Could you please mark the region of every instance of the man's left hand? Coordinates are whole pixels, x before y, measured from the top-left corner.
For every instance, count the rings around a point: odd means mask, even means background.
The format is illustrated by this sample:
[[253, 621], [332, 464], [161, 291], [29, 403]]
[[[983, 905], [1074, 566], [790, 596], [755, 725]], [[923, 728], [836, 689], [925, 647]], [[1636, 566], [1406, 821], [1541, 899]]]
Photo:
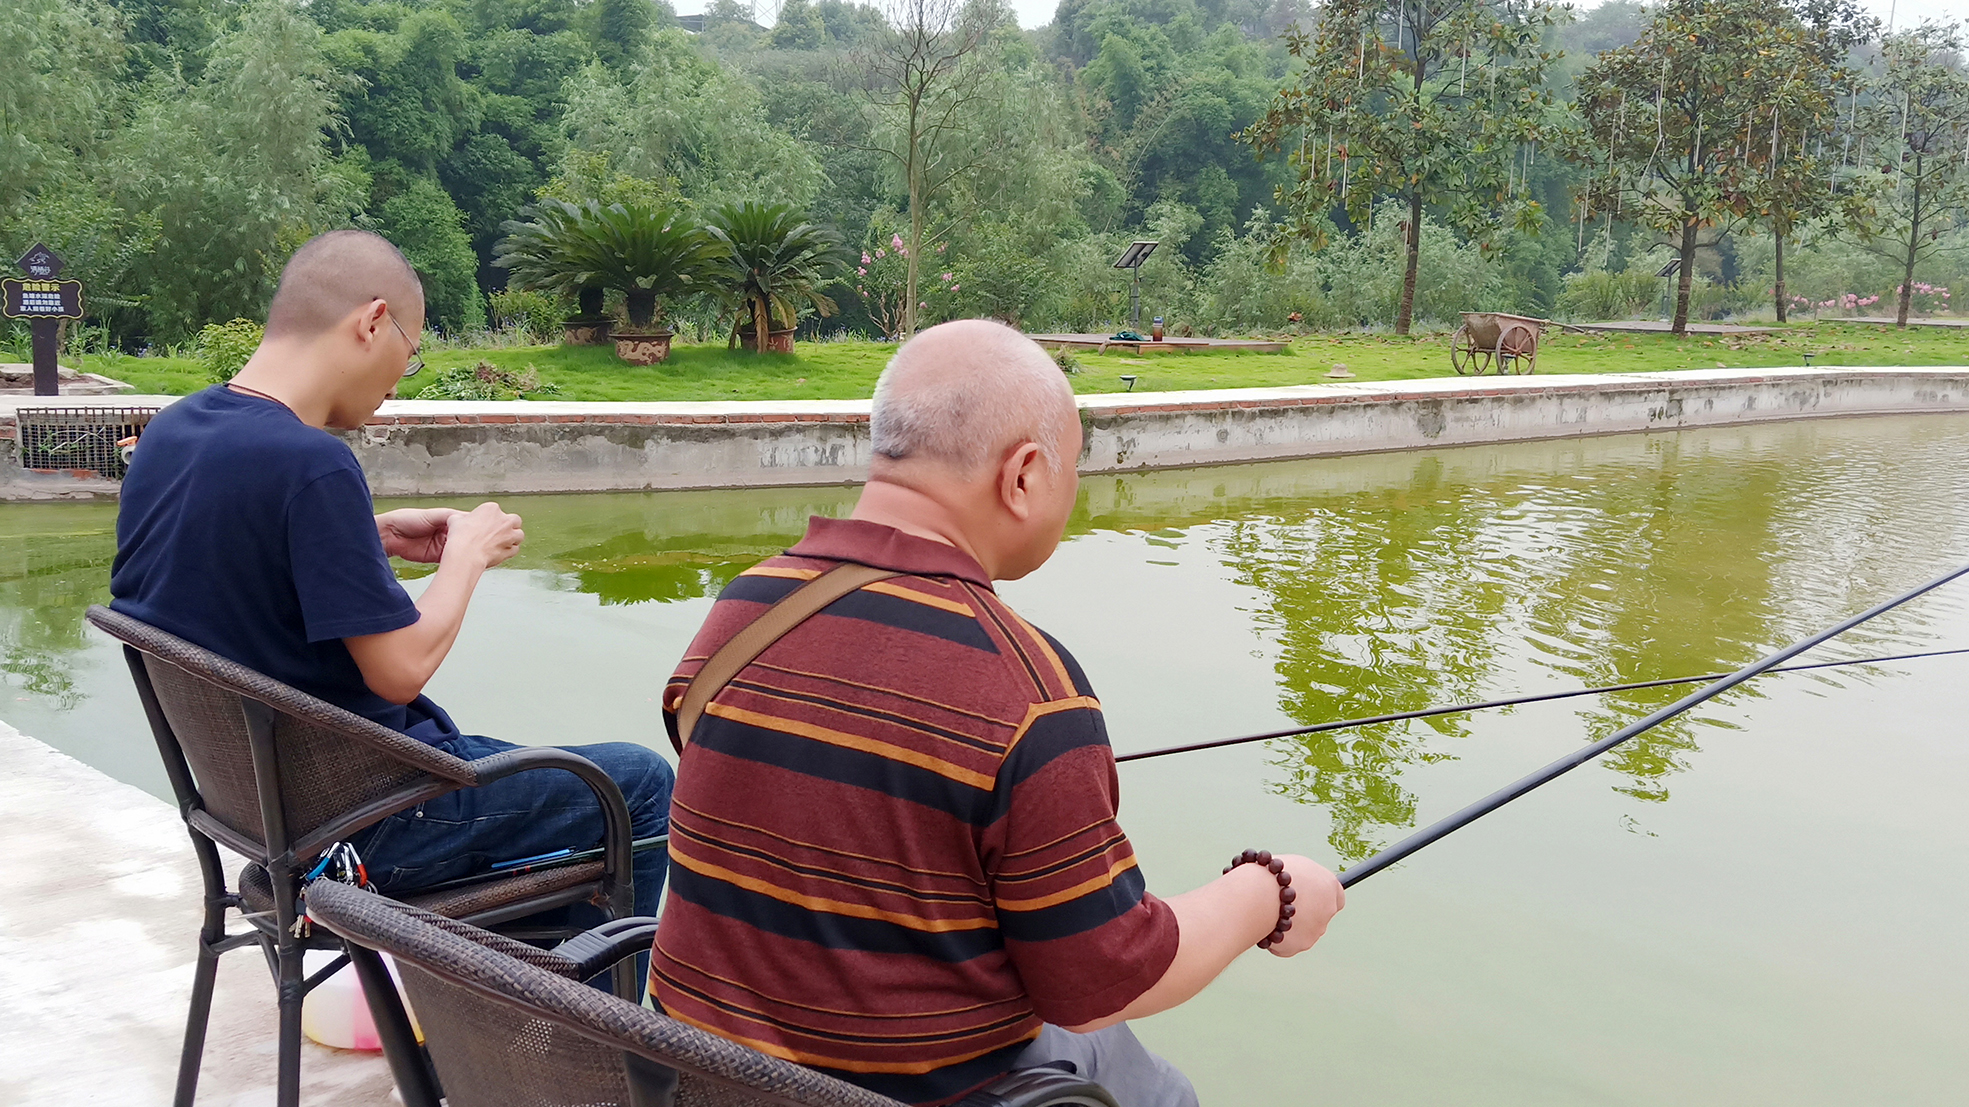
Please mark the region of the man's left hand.
[[377, 528], [386, 554], [412, 562], [437, 563], [442, 556], [451, 518], [465, 513], [453, 508], [403, 508], [376, 515]]

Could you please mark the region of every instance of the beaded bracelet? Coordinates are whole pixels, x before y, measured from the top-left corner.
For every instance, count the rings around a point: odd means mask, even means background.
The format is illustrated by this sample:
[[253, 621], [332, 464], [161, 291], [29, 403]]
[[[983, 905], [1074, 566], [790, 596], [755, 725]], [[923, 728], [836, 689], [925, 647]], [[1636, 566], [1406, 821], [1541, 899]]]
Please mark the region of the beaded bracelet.
[[1296, 898], [1296, 890], [1290, 887], [1291, 877], [1284, 869], [1284, 861], [1274, 858], [1269, 851], [1247, 849], [1233, 859], [1232, 863], [1223, 870], [1226, 875], [1237, 867], [1244, 864], [1259, 864], [1275, 877], [1279, 886], [1280, 906], [1279, 919], [1272, 933], [1257, 943], [1258, 949], [1269, 949], [1272, 945], [1282, 942], [1286, 933], [1291, 928], [1296, 909], [1293, 905]]

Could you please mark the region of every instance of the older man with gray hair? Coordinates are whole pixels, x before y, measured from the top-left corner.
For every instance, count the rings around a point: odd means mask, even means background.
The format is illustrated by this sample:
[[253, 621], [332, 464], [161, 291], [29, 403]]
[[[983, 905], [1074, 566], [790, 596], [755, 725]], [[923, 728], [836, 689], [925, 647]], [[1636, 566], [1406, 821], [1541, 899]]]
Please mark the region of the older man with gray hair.
[[899, 349], [874, 391], [871, 476], [849, 520], [816, 518], [794, 548], [741, 574], [723, 593], [665, 691], [664, 716], [682, 756], [672, 813], [672, 891], [651, 958], [651, 994], [671, 1016], [914, 1104], [948, 1104], [1012, 1069], [1065, 1062], [1108, 1087], [1123, 1107], [1180, 1107], [1197, 1102], [1189, 1081], [1134, 1040], [1125, 1023], [1185, 1002], [1253, 943], [1286, 957], [1311, 947], [1345, 899], [1332, 873], [1304, 857], [1247, 854], [1219, 879], [1165, 901], [1150, 894], [1117, 818], [1118, 782], [1098, 700], [1069, 652], [1003, 604], [991, 584], [1035, 571], [1058, 545], [1075, 502], [1082, 434], [1070, 388], [1051, 359], [1026, 337], [992, 322], [966, 320], [929, 329]]

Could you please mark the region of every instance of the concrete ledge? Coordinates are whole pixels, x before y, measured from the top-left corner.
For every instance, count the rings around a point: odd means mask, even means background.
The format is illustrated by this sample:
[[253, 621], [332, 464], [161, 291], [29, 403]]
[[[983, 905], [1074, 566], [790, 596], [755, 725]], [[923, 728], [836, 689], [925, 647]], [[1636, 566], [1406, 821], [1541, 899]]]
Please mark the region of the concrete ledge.
[[[203, 888], [186, 830], [173, 807], [0, 724], [0, 853], [6, 857], [7, 891], [0, 899], [0, 1058], [0, 1104], [165, 1104], [172, 1098], [192, 979]], [[201, 1105], [241, 1107], [274, 1103], [276, 1032], [275, 991], [261, 955], [245, 948], [222, 957], [197, 1101]], [[338, 1051], [303, 1041], [303, 1104], [380, 1105], [396, 1102], [389, 1072], [379, 1054]], [[228, 857], [228, 872], [237, 873], [241, 861]]]
[[[1081, 396], [1088, 441], [1081, 471], [1103, 473], [1429, 447], [1674, 429], [1813, 417], [1969, 410], [1969, 366], [1697, 370], [1657, 373], [1325, 383], [1279, 388]], [[377, 495], [394, 496], [750, 487], [852, 483], [867, 477], [869, 401], [689, 402], [636, 403], [408, 401], [388, 402], [369, 425], [349, 435]], [[0, 397], [0, 499], [85, 498], [113, 494], [114, 483], [65, 473], [22, 472], [12, 433], [15, 398]], [[172, 397], [125, 397], [102, 402], [168, 405]]]

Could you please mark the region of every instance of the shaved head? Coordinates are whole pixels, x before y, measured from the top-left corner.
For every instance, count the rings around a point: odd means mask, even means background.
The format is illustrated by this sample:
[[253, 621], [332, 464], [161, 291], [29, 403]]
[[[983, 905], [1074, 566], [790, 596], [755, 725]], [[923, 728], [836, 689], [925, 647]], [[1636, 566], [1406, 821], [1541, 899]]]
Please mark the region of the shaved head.
[[1061, 457], [1061, 431], [1075, 416], [1073, 393], [1060, 368], [1041, 347], [1017, 331], [990, 320], [967, 320], [941, 324], [924, 331], [901, 346], [879, 379], [873, 397], [871, 431], [874, 453], [893, 461], [930, 460], [967, 475], [997, 462], [1010, 449], [1028, 440], [1036, 445], [1054, 472], [1078, 459]]
[[270, 307], [265, 332], [268, 338], [307, 339], [321, 334], [377, 298], [388, 302], [399, 317], [422, 318], [424, 302], [421, 281], [397, 248], [381, 236], [366, 231], [349, 229], [323, 233], [304, 244], [286, 264]]

